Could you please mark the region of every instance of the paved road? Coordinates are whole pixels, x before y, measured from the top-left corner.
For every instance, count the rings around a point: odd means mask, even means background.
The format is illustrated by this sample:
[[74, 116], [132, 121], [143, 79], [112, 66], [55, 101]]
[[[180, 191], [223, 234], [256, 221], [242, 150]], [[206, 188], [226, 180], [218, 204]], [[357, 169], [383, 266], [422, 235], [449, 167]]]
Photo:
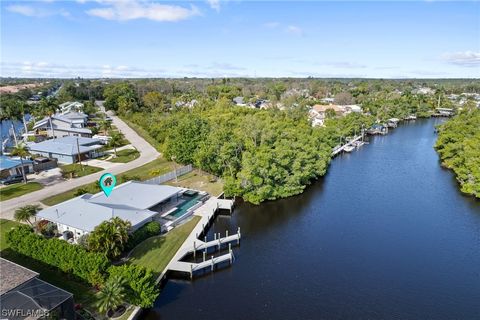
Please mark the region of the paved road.
[[[103, 170], [94, 174], [62, 182], [25, 195], [8, 200], [0, 202], [0, 218], [13, 219], [14, 210], [19, 207], [29, 204], [39, 203], [42, 199], [80, 186], [97, 180], [107, 171]], [[112, 116], [113, 123], [137, 149], [140, 153], [140, 157], [132, 161], [109, 169], [108, 172], [116, 175], [126, 171], [143, 165], [156, 159], [160, 155], [155, 149], [124, 122], [116, 116]]]

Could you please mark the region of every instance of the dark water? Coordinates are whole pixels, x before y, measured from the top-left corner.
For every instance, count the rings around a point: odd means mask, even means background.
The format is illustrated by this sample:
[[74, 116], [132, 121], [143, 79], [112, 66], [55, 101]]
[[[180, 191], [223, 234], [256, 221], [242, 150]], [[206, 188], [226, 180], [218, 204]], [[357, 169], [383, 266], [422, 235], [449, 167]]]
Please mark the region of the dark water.
[[193, 281], [169, 280], [147, 319], [405, 319], [480, 319], [480, 202], [461, 195], [451, 172], [440, 167], [436, 153], [432, 147], [435, 141], [434, 126], [436, 118], [403, 125], [387, 136], [374, 138], [369, 145], [357, 152], [339, 157], [333, 161], [326, 177], [312, 186], [300, 196], [257, 206], [240, 204], [231, 218], [220, 217], [211, 232], [235, 231], [238, 225], [242, 228], [242, 245], [235, 250], [236, 260], [232, 267]]

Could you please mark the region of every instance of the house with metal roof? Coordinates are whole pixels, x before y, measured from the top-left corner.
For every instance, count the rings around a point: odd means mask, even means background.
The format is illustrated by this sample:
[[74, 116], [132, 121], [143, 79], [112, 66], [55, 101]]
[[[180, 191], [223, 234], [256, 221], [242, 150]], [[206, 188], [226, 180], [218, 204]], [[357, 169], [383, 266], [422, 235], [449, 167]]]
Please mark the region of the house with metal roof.
[[27, 145], [30, 153], [49, 158], [53, 158], [57, 159], [59, 163], [70, 164], [80, 160], [92, 159], [101, 156], [103, 153], [99, 151], [104, 145], [102, 140], [83, 137], [66, 136], [60, 138], [52, 139], [37, 143], [31, 143]]
[[[19, 157], [9, 157], [2, 155], [0, 158], [0, 178], [5, 178], [14, 175], [22, 175], [22, 163]], [[33, 165], [33, 161], [25, 159], [23, 159], [23, 166], [26, 174], [34, 171]]]
[[33, 128], [38, 134], [44, 134], [50, 137], [78, 136], [85, 137], [91, 137], [92, 131], [85, 127], [87, 123], [88, 116], [84, 113], [73, 111], [62, 113], [58, 113], [52, 116], [50, 120], [49, 116], [45, 118], [36, 122]]
[[137, 229], [146, 223], [160, 217], [165, 214], [166, 210], [171, 209], [178, 202], [178, 198], [184, 189], [166, 185], [158, 185], [132, 181], [130, 181], [115, 187], [112, 192], [108, 197], [102, 192], [95, 194], [85, 194], [51, 207], [46, 208], [37, 213], [37, 219], [47, 220], [56, 224], [58, 232], [62, 234], [66, 231], [72, 233], [74, 242], [80, 237], [91, 232], [101, 223], [114, 217], [118, 217], [131, 223], [132, 227], [132, 231]]
[[53, 318], [60, 319], [75, 319], [73, 295], [71, 293], [50, 284], [38, 278], [39, 274], [31, 270], [3, 258], [0, 258], [0, 311], [2, 318], [9, 319], [28, 319], [28, 320]]

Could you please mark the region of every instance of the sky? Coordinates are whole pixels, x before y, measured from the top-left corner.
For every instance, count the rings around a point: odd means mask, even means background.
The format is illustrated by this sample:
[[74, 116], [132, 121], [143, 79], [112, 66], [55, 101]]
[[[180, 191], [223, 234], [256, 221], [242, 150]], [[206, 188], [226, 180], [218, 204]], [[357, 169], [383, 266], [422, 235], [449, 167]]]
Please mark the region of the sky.
[[391, 1], [350, 2], [340, 1], [260, 1], [210, 0], [206, 1], [88, 0], [57, 1], [53, 0], [21, 1], [1, 1], [1, 77], [81, 77], [88, 78], [111, 77], [352, 77], [379, 78], [480, 78], [480, 2], [412, 1], [395, 2]]

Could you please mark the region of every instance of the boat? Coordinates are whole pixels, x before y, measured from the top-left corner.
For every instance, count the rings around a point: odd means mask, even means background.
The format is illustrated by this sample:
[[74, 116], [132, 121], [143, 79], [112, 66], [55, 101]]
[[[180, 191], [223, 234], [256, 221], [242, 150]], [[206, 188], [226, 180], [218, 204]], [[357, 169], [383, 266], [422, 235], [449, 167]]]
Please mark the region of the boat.
[[355, 148], [355, 147], [351, 145], [348, 145], [344, 147], [344, 151], [346, 152], [350, 152], [354, 150]]
[[357, 141], [352, 144], [357, 148], [359, 148], [365, 144], [365, 142], [361, 141]]

